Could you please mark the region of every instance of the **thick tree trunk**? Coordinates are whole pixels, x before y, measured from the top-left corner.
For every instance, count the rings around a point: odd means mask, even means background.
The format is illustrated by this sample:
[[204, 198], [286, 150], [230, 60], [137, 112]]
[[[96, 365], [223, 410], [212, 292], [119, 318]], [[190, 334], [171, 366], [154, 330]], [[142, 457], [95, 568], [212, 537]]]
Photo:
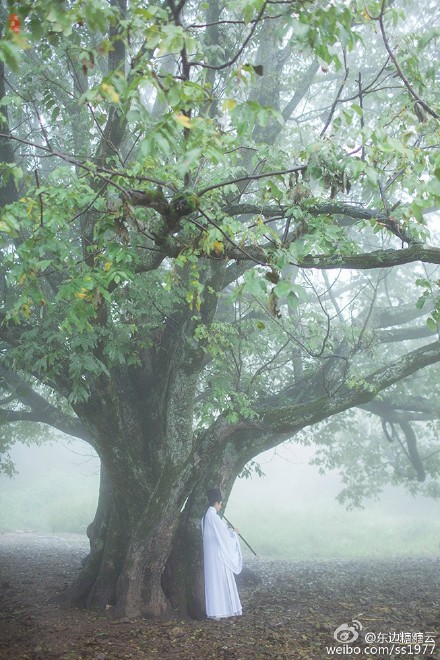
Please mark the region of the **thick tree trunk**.
[[182, 535], [176, 533], [182, 515], [181, 511], [192, 482], [192, 464], [187, 460], [183, 460], [180, 466], [162, 467], [161, 479], [147, 498], [144, 491], [137, 494], [131, 493], [129, 497], [116, 496], [117, 489], [112, 486], [108, 473], [102, 470], [98, 507], [94, 520], [89, 526], [90, 551], [77, 578], [68, 591], [63, 594], [60, 601], [64, 606], [111, 608], [116, 616], [139, 617], [169, 617], [176, 614], [176, 608], [183, 617], [187, 612], [186, 602], [180, 601], [177, 606], [164, 589], [162, 582], [167, 560], [171, 553], [175, 539], [180, 539]]
[[162, 588], [173, 609], [194, 619], [202, 619], [205, 615], [203, 564], [203, 548], [200, 527], [201, 512], [205, 503], [204, 498], [202, 503], [196, 489], [188, 499], [184, 509], [179, 519], [179, 525], [174, 538], [172, 547], [162, 577]]
[[164, 488], [161, 493], [150, 500], [139, 521], [135, 521], [130, 536], [130, 542], [117, 587], [116, 611], [118, 615], [133, 617], [141, 615], [145, 617], [168, 617], [173, 616], [173, 608], [162, 587], [162, 578], [167, 560], [170, 554], [179, 519], [182, 502], [181, 494], [184, 481], [178, 481], [169, 488]]
[[83, 567], [77, 578], [68, 591], [61, 596], [61, 603], [67, 607], [98, 607], [103, 608], [116, 603], [116, 587], [126, 556], [129, 532], [126, 515], [117, 506], [112, 492], [111, 485], [103, 468], [101, 469], [100, 491], [96, 514], [94, 519], [87, 529], [87, 534], [90, 541], [90, 552], [83, 562]]
[[93, 522], [88, 529], [91, 545], [90, 553], [86, 559], [79, 575], [68, 591], [62, 596], [61, 601], [64, 606], [91, 607], [105, 608], [112, 607], [112, 611], [118, 616], [126, 616], [132, 618], [139, 616], [163, 617], [171, 614], [172, 608], [163, 591], [161, 581], [166, 561], [171, 551], [172, 543], [179, 516], [179, 507], [176, 496], [176, 491], [169, 493], [169, 502], [151, 501], [140, 515], [127, 512], [124, 507], [116, 504], [111, 489], [105, 487], [101, 489], [97, 513]]
[[189, 617], [199, 619], [204, 617], [203, 553], [200, 526], [200, 520], [206, 509], [206, 489], [217, 485], [221, 487], [226, 501], [237, 473], [249, 457], [240, 457], [225, 444], [214, 456], [208, 453], [194, 464], [187, 460], [167, 471], [164, 466], [162, 480], [146, 502], [141, 503], [135, 498], [130, 509], [123, 498], [116, 498], [107, 473], [102, 469], [98, 507], [94, 520], [88, 528], [91, 550], [77, 579], [60, 601], [66, 606], [109, 608], [116, 616], [137, 617]]

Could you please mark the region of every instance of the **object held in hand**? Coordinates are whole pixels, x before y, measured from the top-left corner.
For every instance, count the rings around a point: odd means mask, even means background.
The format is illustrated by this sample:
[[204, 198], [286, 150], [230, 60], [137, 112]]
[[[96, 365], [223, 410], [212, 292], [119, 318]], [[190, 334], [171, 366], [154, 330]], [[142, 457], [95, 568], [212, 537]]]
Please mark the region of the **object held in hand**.
[[223, 518], [229, 527], [233, 529], [238, 535], [255, 556], [257, 556], [257, 554], [249, 544], [227, 518], [223, 515], [222, 516]]

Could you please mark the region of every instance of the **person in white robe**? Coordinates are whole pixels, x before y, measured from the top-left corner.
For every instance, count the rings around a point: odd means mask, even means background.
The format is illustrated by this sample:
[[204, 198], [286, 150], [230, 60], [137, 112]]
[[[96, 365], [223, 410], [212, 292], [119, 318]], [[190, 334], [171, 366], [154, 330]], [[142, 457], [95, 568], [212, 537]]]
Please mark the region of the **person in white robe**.
[[221, 507], [222, 496], [219, 489], [210, 489], [208, 493], [209, 507], [202, 521], [202, 526], [204, 557], [205, 598], [207, 618], [218, 619], [241, 615], [242, 608], [234, 576], [242, 571], [242, 555], [238, 536], [235, 530], [228, 527], [218, 514]]

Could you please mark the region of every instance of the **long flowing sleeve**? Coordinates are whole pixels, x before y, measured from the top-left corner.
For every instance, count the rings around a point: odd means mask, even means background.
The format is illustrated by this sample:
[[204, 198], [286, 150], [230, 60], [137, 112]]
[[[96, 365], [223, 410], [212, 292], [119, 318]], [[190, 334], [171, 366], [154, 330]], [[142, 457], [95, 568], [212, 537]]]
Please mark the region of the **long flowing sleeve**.
[[235, 531], [227, 527], [224, 521], [217, 515], [209, 517], [212, 525], [212, 529], [218, 543], [218, 556], [221, 562], [235, 574], [239, 574], [242, 569], [242, 556], [241, 549], [238, 537]]

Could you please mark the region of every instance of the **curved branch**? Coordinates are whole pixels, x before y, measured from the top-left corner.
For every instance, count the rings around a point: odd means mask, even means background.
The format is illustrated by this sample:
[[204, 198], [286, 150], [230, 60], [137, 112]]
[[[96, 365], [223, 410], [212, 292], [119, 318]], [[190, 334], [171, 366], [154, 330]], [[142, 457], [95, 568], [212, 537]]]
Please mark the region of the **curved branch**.
[[434, 420], [440, 418], [440, 406], [435, 400], [435, 394], [432, 401], [421, 396], [405, 396], [405, 398], [396, 400], [396, 397], [382, 397], [379, 399], [375, 399], [368, 403], [356, 406], [382, 418], [386, 417], [389, 422], [399, 422], [402, 418], [402, 413], [407, 418], [416, 419], [420, 421]]
[[[424, 245], [416, 244], [407, 248], [396, 250], [379, 250], [364, 254], [348, 255], [308, 255], [297, 262], [289, 262], [295, 266], [305, 269], [352, 269], [363, 270], [387, 268], [391, 268], [396, 266], [419, 261], [425, 263], [440, 264], [440, 248]], [[265, 247], [252, 245], [245, 248], [245, 252], [239, 248], [231, 248], [224, 251], [222, 258], [227, 258], [239, 261], [251, 261], [270, 265], [270, 255]]]
[[353, 407], [368, 403], [373, 400], [378, 393], [426, 366], [440, 362], [440, 342], [437, 341], [405, 355], [394, 362], [388, 364], [365, 378], [359, 385], [354, 388], [341, 387], [334, 396], [326, 396], [317, 398], [304, 404], [294, 404], [290, 406], [273, 406], [267, 410], [263, 409], [259, 410], [261, 423], [268, 430], [278, 433], [289, 433], [294, 434], [306, 426], [314, 424], [326, 418]]
[[251, 39], [260, 21], [262, 20], [264, 12], [268, 3], [267, 0], [265, 0], [252, 27], [240, 48], [232, 59], [220, 65], [210, 65], [203, 62], [192, 61], [188, 63], [191, 66], [199, 66], [208, 69], [218, 71], [222, 70], [234, 64], [238, 60], [240, 56], [244, 51], [247, 45]]
[[354, 407], [364, 407], [373, 402], [378, 393], [423, 368], [440, 361], [440, 341], [431, 344], [411, 352], [371, 374], [355, 388], [341, 388], [332, 396], [321, 396], [302, 404], [262, 406], [258, 411], [259, 419], [251, 422], [245, 420], [231, 426], [221, 415], [211, 427], [200, 434], [199, 439], [202, 443], [209, 443], [215, 451], [221, 445], [229, 443], [240, 448], [240, 454], [249, 461], [259, 453], [277, 446], [281, 441], [289, 439], [307, 426], [313, 425], [334, 415]]
[[394, 65], [399, 76], [412, 97], [434, 118], [439, 119], [440, 117], [416, 92], [406, 77], [389, 44], [385, 29], [383, 20], [385, 0], [384, 0], [381, 11], [377, 19], [380, 29], [384, 45]]
[[416, 473], [418, 481], [423, 482], [426, 477], [426, 472], [418, 452], [417, 445], [417, 437], [409, 421], [405, 419], [401, 419], [399, 422], [400, 427], [405, 436], [407, 446], [404, 450]]
[[347, 65], [346, 51], [344, 48], [343, 53], [345, 72], [344, 77], [335, 97], [325, 124], [322, 130], [321, 129], [320, 137], [324, 136], [331, 122], [336, 109], [338, 103], [341, 102], [341, 97], [342, 93], [347, 81], [349, 73], [349, 69]]
[[[295, 167], [277, 171], [266, 172], [252, 175], [251, 174], [233, 179], [217, 183], [207, 187], [197, 192], [198, 197], [200, 197], [212, 190], [243, 182], [247, 182], [280, 175], [303, 171], [306, 166], [295, 166]], [[250, 205], [254, 208], [258, 208], [258, 206]]]
[[420, 327], [399, 329], [391, 331], [383, 331], [376, 333], [376, 337], [380, 343], [389, 343], [407, 341], [430, 337], [432, 337], [436, 334], [426, 325]]
[[2, 369], [1, 375], [2, 379], [14, 393], [16, 400], [32, 410], [20, 410], [0, 409], [0, 424], [11, 422], [26, 421], [43, 423], [53, 427], [67, 434], [84, 440], [90, 444], [93, 444], [89, 432], [81, 421], [77, 418], [67, 414], [50, 403], [42, 396], [38, 393], [17, 374], [7, 369]]
[[[382, 211], [366, 208], [361, 204], [349, 204], [342, 202], [337, 203], [331, 202], [323, 202], [307, 206], [307, 211], [310, 215], [315, 216], [323, 215], [330, 216], [339, 216], [337, 222], [342, 226], [351, 226], [358, 220], [375, 220], [380, 224], [390, 231], [401, 240], [411, 245], [419, 242], [411, 236], [392, 218]], [[281, 218], [286, 216], [291, 207], [276, 205], [237, 204], [233, 205], [226, 205], [221, 209], [230, 216], [244, 215], [259, 215], [268, 218]], [[271, 174], [283, 174], [296, 170], [288, 170]], [[267, 175], [257, 175], [260, 178]], [[296, 168], [297, 171], [304, 168]]]
[[301, 81], [297, 84], [294, 95], [292, 97], [285, 106], [282, 111], [282, 115], [285, 122], [287, 122], [291, 117], [293, 113], [307, 92], [319, 68], [319, 62], [315, 59], [308, 68]]
[[73, 419], [66, 419], [62, 420], [58, 417], [59, 410], [52, 416], [46, 416], [36, 411], [14, 410], [0, 410], [0, 424], [14, 423], [22, 421], [34, 423], [41, 423], [52, 427], [70, 436], [83, 440], [92, 446], [94, 445], [84, 426], [80, 422]]
[[385, 250], [379, 250], [364, 254], [348, 255], [309, 255], [303, 258], [300, 263], [293, 264], [304, 268], [329, 269], [359, 269], [364, 270], [380, 268], [386, 268], [413, 262], [420, 261], [424, 263], [440, 264], [440, 249], [432, 246], [420, 244], [415, 244], [405, 248], [398, 250], [389, 249]]
[[[421, 318], [422, 316], [426, 315], [426, 311], [415, 306], [413, 303], [384, 307], [379, 307], [375, 310], [374, 317], [374, 326], [376, 329], [381, 328], [391, 328], [394, 326], [399, 326]], [[394, 329], [392, 332], [396, 332]], [[409, 327], [408, 330], [410, 332]]]

